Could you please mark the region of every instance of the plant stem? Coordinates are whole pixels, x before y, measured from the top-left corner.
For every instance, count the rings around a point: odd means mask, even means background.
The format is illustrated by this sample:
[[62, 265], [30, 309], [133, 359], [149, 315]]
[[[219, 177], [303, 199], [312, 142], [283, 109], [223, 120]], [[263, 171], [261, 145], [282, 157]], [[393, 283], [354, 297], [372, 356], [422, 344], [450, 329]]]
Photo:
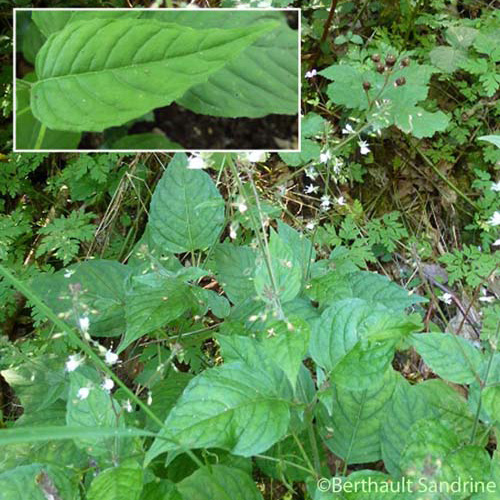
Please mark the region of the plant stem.
[[[122, 381], [105, 363], [95, 352], [90, 346], [81, 339], [79, 335], [53, 312], [33, 291], [2, 265], [0, 263], [0, 273], [5, 279], [8, 282], [34, 304], [44, 315], [48, 319], [54, 323], [54, 325], [67, 334], [70, 338], [99, 368], [103, 372], [109, 377], [123, 390], [129, 399], [133, 401], [161, 428], [167, 430], [164, 424], [138, 396], [130, 389]], [[165, 438], [180, 446], [183, 451], [188, 454], [193, 461], [200, 467], [204, 465], [192, 451], [183, 447], [175, 440], [170, 438]]]
[[46, 130], [46, 126], [42, 123], [39, 131], [38, 136], [35, 143], [34, 149], [41, 149], [42, 144], [44, 139]]

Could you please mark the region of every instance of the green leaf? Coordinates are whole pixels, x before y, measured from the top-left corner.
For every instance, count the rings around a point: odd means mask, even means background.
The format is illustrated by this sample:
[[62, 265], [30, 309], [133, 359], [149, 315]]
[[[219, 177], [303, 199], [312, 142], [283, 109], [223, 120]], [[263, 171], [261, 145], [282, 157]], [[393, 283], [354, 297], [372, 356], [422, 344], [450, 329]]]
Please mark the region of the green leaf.
[[45, 274], [34, 279], [32, 283], [32, 288], [55, 313], [59, 314], [70, 324], [78, 326], [78, 317], [88, 317], [90, 323], [89, 334], [96, 336], [117, 336], [122, 334], [125, 328], [125, 288], [124, 283], [130, 272], [127, 267], [115, 261], [99, 260], [91, 260], [70, 266], [53, 274]]
[[497, 500], [498, 496], [498, 485], [500, 485], [500, 452], [497, 450], [494, 455], [490, 465], [488, 481], [489, 481], [492, 487], [485, 491], [472, 496], [472, 500]]
[[374, 304], [379, 304], [395, 311], [402, 311], [413, 304], [426, 301], [426, 299], [410, 293], [384, 276], [372, 272], [362, 271], [344, 274], [335, 270], [311, 280], [310, 285], [307, 289], [307, 295], [313, 300], [319, 302], [322, 307], [339, 300], [350, 298], [359, 298]]
[[262, 496], [257, 487], [252, 477], [240, 469], [221, 465], [204, 466], [177, 484], [177, 489], [182, 496], [183, 500], [262, 500]]
[[302, 284], [302, 274], [301, 263], [297, 260], [291, 247], [278, 233], [271, 229], [270, 233], [269, 244], [270, 266], [272, 270], [272, 279], [271, 277], [267, 263], [262, 255], [258, 256], [257, 260], [254, 280], [255, 288], [259, 297], [266, 302], [272, 303], [275, 293], [283, 304], [284, 303], [292, 300], [299, 294]]
[[68, 24], [78, 21], [89, 21], [95, 19], [103, 19], [132, 18], [138, 18], [141, 14], [141, 10], [133, 11], [132, 9], [116, 11], [102, 9], [97, 9], [90, 11], [80, 10], [80, 9], [72, 11], [68, 9], [62, 10], [39, 9], [32, 12], [32, 18], [34, 22], [45, 36], [48, 37], [52, 34], [62, 30]]
[[308, 163], [312, 161], [318, 160], [321, 152], [321, 146], [317, 143], [311, 140], [305, 138], [301, 138], [301, 151], [296, 153], [279, 153], [280, 158], [289, 166], [297, 167]]
[[30, 23], [27, 29], [24, 33], [22, 37], [22, 51], [24, 57], [28, 63], [34, 64], [37, 53], [45, 42], [45, 36], [42, 34], [34, 23]]
[[230, 60], [265, 33], [276, 28], [275, 22], [263, 23], [250, 28], [194, 30], [186, 27], [149, 20], [125, 19], [96, 19], [72, 23], [49, 38], [37, 55], [36, 70], [39, 80], [32, 88], [31, 103], [34, 116], [49, 128], [78, 131], [100, 131], [112, 126], [116, 126], [143, 115], [155, 108], [167, 105], [184, 94], [190, 87], [206, 81], [211, 74], [219, 70]]
[[[70, 383], [67, 406], [66, 422], [69, 427], [87, 427], [93, 429], [101, 427], [106, 428], [124, 428], [125, 424], [123, 419], [117, 417], [121, 409], [108, 392], [101, 387], [101, 379], [95, 370], [81, 367], [69, 374]], [[88, 437], [75, 439], [75, 444], [80, 448], [85, 450], [91, 455], [97, 457], [106, 457], [114, 451], [117, 442], [116, 438], [102, 438]], [[79, 392], [83, 387], [89, 390], [87, 397], [82, 397]]]
[[478, 139], [484, 141], [491, 143], [500, 148], [500, 135], [496, 134], [497, 135], [487, 135], [479, 137]]
[[461, 48], [443, 46], [439, 46], [430, 51], [429, 56], [432, 64], [441, 70], [446, 73], [452, 73], [457, 70], [460, 66], [467, 58], [467, 52]]
[[484, 389], [481, 399], [484, 409], [494, 423], [499, 427], [500, 421], [500, 386], [496, 385], [498, 386], [488, 387]]
[[66, 394], [66, 383], [63, 362], [56, 358], [47, 356], [43, 356], [35, 358], [33, 357], [21, 365], [8, 368], [0, 372], [2, 376], [13, 390], [20, 401], [25, 413], [29, 413], [42, 412], [51, 406], [55, 401], [65, 398]]
[[217, 447], [226, 449], [237, 455], [248, 456], [258, 454], [271, 446], [283, 436], [287, 429], [290, 416], [289, 404], [290, 388], [286, 378], [277, 370], [272, 370], [268, 367], [251, 367], [241, 362], [235, 362], [206, 370], [191, 381], [181, 397], [166, 419], [164, 427], [146, 455], [146, 464], [161, 453], [186, 448], [200, 448]]
[[216, 246], [213, 252], [217, 277], [219, 283], [230, 300], [234, 304], [238, 304], [255, 294], [255, 288], [253, 282], [253, 278], [255, 270], [255, 251], [249, 247], [245, 246], [237, 246], [225, 241], [224, 243]]
[[[28, 86], [17, 83], [16, 88], [16, 136], [15, 145], [16, 149], [30, 150], [35, 148], [42, 124], [33, 115], [30, 106], [30, 95]], [[81, 135], [80, 133], [61, 131], [46, 129], [41, 143], [39, 149], [74, 149], [78, 147]], [[22, 80], [31, 82], [36, 80], [32, 72]]]
[[392, 361], [397, 343], [407, 335], [419, 327], [404, 315], [396, 313], [382, 306], [359, 299], [344, 299], [336, 302], [324, 311], [319, 320], [314, 323], [310, 346], [310, 353], [315, 362], [330, 373], [337, 385], [356, 390], [362, 390], [378, 384]]
[[445, 36], [447, 41], [450, 45], [464, 49], [469, 48], [473, 43], [479, 33], [479, 30], [472, 28], [464, 26], [452, 26], [447, 29]]
[[129, 460], [116, 467], [109, 468], [103, 471], [93, 479], [87, 494], [87, 500], [139, 500], [143, 486], [143, 470], [132, 460]]
[[76, 483], [70, 480], [66, 472], [62, 469], [51, 465], [31, 464], [17, 467], [16, 468], [0, 474], [0, 500], [18, 500], [22, 499], [31, 500], [46, 500], [49, 498], [56, 498], [50, 494], [55, 490], [60, 499], [69, 500], [76, 500], [80, 498]]
[[278, 233], [280, 237], [290, 248], [294, 256], [294, 263], [302, 269], [302, 279], [305, 280], [316, 257], [316, 253], [310, 240], [305, 235], [279, 220], [277, 221]]
[[166, 22], [172, 22], [199, 30], [209, 28], [240, 28], [257, 25], [272, 19], [279, 23], [278, 28], [264, 35], [221, 69], [209, 77], [208, 82], [194, 86], [177, 101], [183, 106], [197, 113], [228, 117], [238, 117], [242, 116], [255, 118], [272, 113], [281, 114], [298, 114], [298, 51], [298, 32], [288, 26], [283, 12], [264, 11], [184, 12], [167, 11], [163, 12], [146, 12], [143, 16]]
[[451, 382], [460, 384], [465, 383], [469, 384], [475, 381], [482, 362], [482, 357], [481, 353], [473, 344], [462, 337], [449, 333], [430, 332], [425, 334], [413, 335], [412, 342], [417, 351], [422, 357], [427, 365], [439, 376]]
[[399, 377], [393, 396], [387, 406], [385, 417], [382, 422], [381, 429], [381, 442], [382, 458], [386, 469], [394, 476], [401, 476], [402, 472], [399, 466], [401, 455], [406, 443], [409, 430], [415, 422], [423, 418], [428, 418], [434, 415], [431, 407], [426, 400], [424, 392], [421, 389], [422, 384], [410, 385], [404, 378]]
[[388, 404], [394, 391], [397, 379], [396, 371], [389, 369], [383, 378], [367, 390], [349, 390], [332, 383], [331, 387], [319, 395], [320, 399], [325, 406], [319, 409], [318, 416], [320, 424], [320, 432], [325, 442], [331, 451], [350, 464], [374, 462], [382, 458], [380, 438], [380, 430], [386, 414]]
[[143, 133], [139, 134], [132, 134], [124, 136], [113, 143], [110, 149], [123, 150], [169, 150], [184, 149], [181, 145], [168, 139], [166, 136], [155, 133]]
[[[421, 478], [428, 484], [432, 482], [445, 482], [450, 483], [457, 480], [466, 481], [481, 481], [486, 480], [490, 460], [487, 452], [482, 448], [466, 444], [448, 428], [442, 425], [439, 420], [429, 419], [424, 419], [416, 422], [409, 431], [408, 443], [402, 455], [400, 466], [406, 476]], [[451, 499], [458, 500], [469, 498], [470, 494], [464, 488], [452, 495]], [[434, 493], [429, 499], [437, 500], [443, 497]]]
[[436, 132], [443, 131], [447, 128], [450, 119], [441, 111], [433, 112], [429, 112], [417, 106], [412, 108], [402, 108], [398, 107], [394, 112], [394, 117], [396, 126], [406, 133], [410, 133], [417, 138], [430, 137]]
[[126, 325], [126, 332], [118, 350], [120, 353], [133, 342], [139, 338], [157, 329], [178, 318], [194, 305], [194, 298], [190, 291], [190, 287], [178, 279], [162, 276], [155, 273], [134, 278], [131, 292], [127, 294], [125, 307]]
[[207, 172], [187, 169], [187, 159], [185, 154], [176, 154], [158, 183], [152, 198], [149, 221], [149, 227], [154, 241], [165, 250], [177, 253], [209, 248], [216, 242], [224, 224], [224, 201]]

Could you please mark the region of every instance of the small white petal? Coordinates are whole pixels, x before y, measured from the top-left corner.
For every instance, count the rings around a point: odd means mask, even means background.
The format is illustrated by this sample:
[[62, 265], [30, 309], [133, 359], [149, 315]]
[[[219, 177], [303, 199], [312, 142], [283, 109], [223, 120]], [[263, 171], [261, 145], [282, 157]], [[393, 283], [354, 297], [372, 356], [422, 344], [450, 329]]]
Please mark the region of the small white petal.
[[79, 324], [80, 328], [84, 333], [88, 332], [89, 328], [89, 323], [90, 325], [89, 318], [87, 316], [79, 318]]
[[500, 211], [495, 211], [488, 221], [488, 224], [492, 226], [496, 226], [500, 225]]
[[453, 296], [449, 293], [445, 293], [438, 298], [446, 304], [449, 305], [452, 303], [452, 298]]
[[363, 155], [365, 155], [369, 153], [370, 151], [369, 145], [366, 141], [362, 140], [358, 142], [358, 144], [360, 148], [360, 153]]
[[111, 365], [115, 364], [118, 361], [119, 357], [117, 354], [110, 350], [107, 350], [105, 354], [105, 360], [106, 364]]
[[82, 359], [79, 355], [70, 355], [65, 365], [66, 369], [66, 371], [71, 372], [75, 371], [80, 365], [83, 361], [83, 357]]
[[494, 296], [484, 296], [479, 298], [479, 301], [483, 302], [490, 303], [496, 300]]
[[252, 163], [258, 163], [263, 162], [265, 161], [267, 156], [265, 152], [261, 151], [252, 151], [245, 153], [245, 154], [244, 158], [248, 161]]
[[336, 200], [338, 205], [343, 206], [345, 206], [347, 204], [345, 200], [345, 197], [343, 196], [341, 196]]
[[326, 163], [331, 159], [331, 155], [330, 151], [326, 151], [326, 152], [320, 154], [320, 156], [319, 161], [322, 163]]
[[347, 124], [342, 130], [342, 134], [349, 134], [354, 133], [354, 130], [350, 124]]
[[190, 169], [202, 169], [206, 167], [206, 165], [205, 161], [201, 156], [197, 155], [194, 155], [189, 158], [187, 168]]
[[89, 395], [90, 391], [90, 388], [84, 387], [83, 387], [79, 389], [77, 393], [77, 397], [81, 400], [85, 400]]
[[304, 190], [304, 193], [309, 194], [313, 194], [318, 192], [319, 186], [315, 186], [311, 184], [309, 186], [308, 184]]
[[112, 390], [114, 386], [114, 384], [113, 380], [109, 378], [105, 378], [101, 386], [106, 392], [108, 392]]
[[498, 239], [491, 245], [496, 246], [500, 246], [500, 239]]
[[317, 75], [317, 71], [316, 69], [312, 69], [312, 70], [306, 72], [305, 74], [305, 78], [307, 78], [307, 79], [315, 77]]
[[491, 186], [491, 190], [496, 192], [500, 192], [500, 181], [496, 183], [493, 183]]

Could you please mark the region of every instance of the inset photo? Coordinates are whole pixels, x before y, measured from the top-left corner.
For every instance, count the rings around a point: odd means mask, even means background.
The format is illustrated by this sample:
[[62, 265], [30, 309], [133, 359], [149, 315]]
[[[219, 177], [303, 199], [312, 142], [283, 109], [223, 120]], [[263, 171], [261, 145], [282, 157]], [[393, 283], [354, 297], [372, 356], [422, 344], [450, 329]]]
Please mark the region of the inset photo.
[[255, 150], [289, 152], [299, 151], [300, 119], [300, 9], [15, 9], [14, 130], [14, 152], [40, 151], [51, 152], [76, 151], [170, 151], [174, 150], [223, 151]]

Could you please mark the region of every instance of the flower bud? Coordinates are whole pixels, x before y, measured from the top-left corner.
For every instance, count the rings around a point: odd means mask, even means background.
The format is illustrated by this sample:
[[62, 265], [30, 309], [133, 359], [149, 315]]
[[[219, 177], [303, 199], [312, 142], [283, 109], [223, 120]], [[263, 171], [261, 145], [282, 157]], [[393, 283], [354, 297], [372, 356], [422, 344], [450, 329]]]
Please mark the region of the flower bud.
[[400, 77], [395, 80], [396, 87], [397, 86], [401, 86], [405, 84], [406, 82], [406, 81], [405, 77]]
[[378, 73], [383, 74], [385, 70], [385, 66], [381, 63], [377, 64], [376, 70]]
[[371, 83], [367, 81], [364, 81], [363, 84], [363, 89], [366, 91], [370, 90], [371, 86]]
[[376, 63], [379, 63], [381, 59], [380, 55], [377, 53], [378, 54], [374, 54], [371, 56], [371, 60]]
[[401, 66], [404, 67], [405, 67], [409, 66], [410, 62], [410, 59], [407, 57], [405, 57], [401, 62]]
[[389, 67], [393, 67], [396, 61], [396, 57], [393, 55], [388, 55], [385, 60], [386, 65]]

